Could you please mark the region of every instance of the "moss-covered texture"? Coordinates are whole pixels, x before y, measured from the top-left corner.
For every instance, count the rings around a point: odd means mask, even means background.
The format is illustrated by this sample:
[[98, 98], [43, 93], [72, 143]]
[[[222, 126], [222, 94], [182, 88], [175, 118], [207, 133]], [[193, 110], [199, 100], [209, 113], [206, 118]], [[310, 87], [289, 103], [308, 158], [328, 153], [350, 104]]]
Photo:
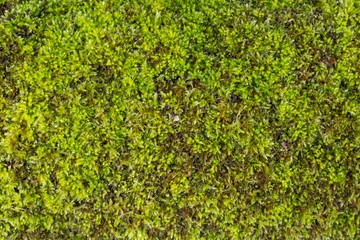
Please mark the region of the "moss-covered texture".
[[88, 1], [78, 0], [0, 0], [0, 237], [7, 239], [359, 239], [360, 235], [360, 78], [360, 4], [354, 0], [265, 0], [261, 1], [199, 0]]

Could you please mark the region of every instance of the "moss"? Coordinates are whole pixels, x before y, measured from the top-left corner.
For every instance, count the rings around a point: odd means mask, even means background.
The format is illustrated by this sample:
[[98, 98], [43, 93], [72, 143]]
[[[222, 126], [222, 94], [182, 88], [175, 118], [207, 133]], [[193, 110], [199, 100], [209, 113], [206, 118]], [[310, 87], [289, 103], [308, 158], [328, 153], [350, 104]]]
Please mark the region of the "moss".
[[288, 239], [309, 238], [348, 239], [359, 238], [359, 160], [360, 128], [359, 61], [360, 5], [355, 1], [309, 1], [301, 0], [237, 1], [223, 0], [201, 1], [123, 1], [32, 0], [0, 2], [0, 216], [0, 237], [8, 239], [253, 239]]

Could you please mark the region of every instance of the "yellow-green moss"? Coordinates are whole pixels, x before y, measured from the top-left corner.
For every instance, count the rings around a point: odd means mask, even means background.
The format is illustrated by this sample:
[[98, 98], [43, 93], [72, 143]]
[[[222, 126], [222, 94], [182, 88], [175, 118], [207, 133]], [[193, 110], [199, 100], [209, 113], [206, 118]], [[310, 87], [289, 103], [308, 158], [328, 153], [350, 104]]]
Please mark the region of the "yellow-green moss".
[[6, 239], [353, 239], [359, 238], [360, 178], [360, 111], [359, 63], [360, 49], [360, 4], [353, 0], [287, 0], [239, 1], [221, 0], [181, 1], [153, 0], [135, 1], [32, 0], [28, 1], [0, 1], [0, 237]]

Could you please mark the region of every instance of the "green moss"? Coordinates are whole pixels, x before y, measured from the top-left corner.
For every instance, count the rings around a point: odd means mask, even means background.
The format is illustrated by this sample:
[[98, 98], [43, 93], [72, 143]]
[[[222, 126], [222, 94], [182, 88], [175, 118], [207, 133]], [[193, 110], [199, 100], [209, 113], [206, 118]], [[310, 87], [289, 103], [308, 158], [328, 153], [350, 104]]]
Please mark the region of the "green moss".
[[16, 0], [0, 2], [0, 234], [5, 239], [294, 239], [302, 238], [359, 239], [360, 177], [359, 161], [360, 127], [359, 62], [360, 6], [357, 1], [308, 1], [302, 0], [234, 1], [226, 0], [182, 1], [148, 0], [144, 1]]

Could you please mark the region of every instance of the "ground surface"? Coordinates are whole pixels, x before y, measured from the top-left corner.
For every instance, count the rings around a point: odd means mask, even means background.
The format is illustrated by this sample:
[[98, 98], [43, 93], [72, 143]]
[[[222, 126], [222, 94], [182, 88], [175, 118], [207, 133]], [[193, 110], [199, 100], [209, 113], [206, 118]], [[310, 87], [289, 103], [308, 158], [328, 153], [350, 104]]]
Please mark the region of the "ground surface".
[[116, 1], [50, 0], [0, 0], [0, 237], [8, 239], [322, 239], [352, 239], [360, 237], [360, 165], [360, 104], [359, 83], [360, 7], [358, 1], [306, 0], [239, 1], [211, 0], [195, 1], [173, 0]]

